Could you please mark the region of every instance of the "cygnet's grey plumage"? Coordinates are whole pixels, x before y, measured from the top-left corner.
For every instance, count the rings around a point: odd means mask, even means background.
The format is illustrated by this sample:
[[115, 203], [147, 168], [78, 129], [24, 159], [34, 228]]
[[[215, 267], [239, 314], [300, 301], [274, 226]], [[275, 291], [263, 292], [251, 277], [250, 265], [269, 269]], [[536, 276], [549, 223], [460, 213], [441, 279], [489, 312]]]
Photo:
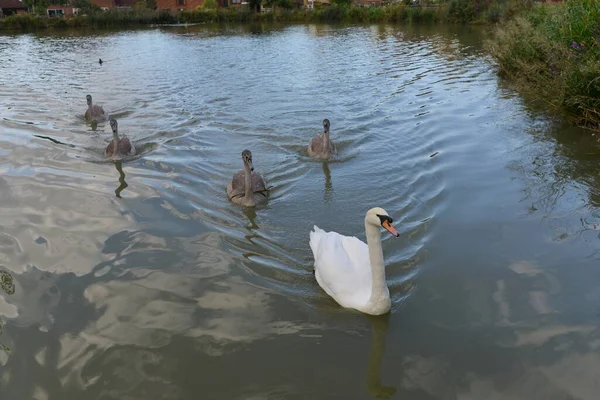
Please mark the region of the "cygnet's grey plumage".
[[[255, 172], [252, 161], [252, 153], [248, 150], [243, 150], [242, 155], [244, 170], [237, 172], [229, 183], [227, 189], [228, 199], [237, 204], [251, 207], [252, 206], [266, 204], [268, 200], [266, 191], [268, 190], [265, 182], [261, 175]], [[247, 189], [246, 182], [251, 183]]]
[[118, 124], [115, 119], [111, 118], [110, 121], [110, 125], [113, 132], [113, 139], [106, 148], [104, 154], [106, 157], [110, 157], [115, 158], [126, 156], [132, 156], [136, 154], [136, 150], [134, 144], [125, 136], [119, 137], [118, 130]]
[[84, 116], [87, 121], [93, 121], [91, 120], [101, 121], [105, 121], [107, 118], [107, 114], [100, 105], [94, 105], [92, 101], [92, 96], [88, 94], [86, 97], [88, 108], [85, 113]]
[[328, 119], [324, 119], [323, 122], [324, 132], [318, 135], [313, 138], [308, 146], [308, 155], [312, 157], [324, 158], [328, 158], [335, 154], [337, 151], [335, 144], [331, 140], [329, 136], [330, 132], [330, 122]]

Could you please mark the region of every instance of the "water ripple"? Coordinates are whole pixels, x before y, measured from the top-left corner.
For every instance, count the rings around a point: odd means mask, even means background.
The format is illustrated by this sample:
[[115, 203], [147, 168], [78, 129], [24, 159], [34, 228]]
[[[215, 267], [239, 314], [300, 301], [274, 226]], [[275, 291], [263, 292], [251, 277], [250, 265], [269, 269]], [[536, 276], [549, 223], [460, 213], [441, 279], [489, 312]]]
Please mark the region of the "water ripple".
[[[10, 77], [1, 93], [0, 188], [1, 211], [0, 264], [21, 275], [20, 282], [31, 287], [38, 281], [55, 281], [74, 303], [84, 317], [75, 323], [50, 314], [53, 305], [39, 299], [67, 295], [53, 292], [54, 282], [39, 286], [38, 298], [15, 300], [40, 311], [21, 315], [21, 326], [39, 324], [45, 331], [64, 325], [81, 334], [60, 336], [64, 351], [56, 363], [70, 371], [126, 356], [115, 351], [133, 344], [149, 350], [168, 346], [178, 337], [192, 338], [207, 355], [227, 351], [222, 343], [249, 342], [269, 336], [310, 330], [310, 325], [290, 319], [277, 324], [269, 315], [288, 301], [305, 310], [320, 310], [345, 316], [314, 282], [308, 236], [313, 225], [364, 239], [364, 213], [373, 206], [383, 206], [397, 222], [400, 238], [382, 235], [394, 313], [415, 293], [422, 268], [428, 263], [434, 225], [449, 204], [448, 170], [456, 167], [472, 145], [468, 133], [448, 127], [481, 124], [490, 95], [480, 87], [496, 84], [486, 61], [454, 36], [401, 32], [393, 28], [296, 26], [257, 34], [248, 28], [220, 28], [218, 35], [204, 26], [89, 35], [25, 35], [10, 37], [0, 45], [0, 74]], [[242, 168], [241, 153], [246, 148], [253, 152], [254, 165], [272, 187], [268, 205], [251, 210], [239, 207], [227, 201], [226, 188], [231, 177]], [[107, 123], [93, 126], [83, 120], [87, 93], [119, 121], [119, 128], [135, 142], [139, 155], [115, 164], [103, 159], [103, 150], [112, 137]], [[331, 119], [331, 135], [340, 153], [327, 163], [308, 158], [306, 147], [313, 136], [321, 132], [323, 118]], [[149, 364], [160, 362], [149, 353], [144, 358]], [[87, 384], [93, 386], [96, 378], [90, 374]]]

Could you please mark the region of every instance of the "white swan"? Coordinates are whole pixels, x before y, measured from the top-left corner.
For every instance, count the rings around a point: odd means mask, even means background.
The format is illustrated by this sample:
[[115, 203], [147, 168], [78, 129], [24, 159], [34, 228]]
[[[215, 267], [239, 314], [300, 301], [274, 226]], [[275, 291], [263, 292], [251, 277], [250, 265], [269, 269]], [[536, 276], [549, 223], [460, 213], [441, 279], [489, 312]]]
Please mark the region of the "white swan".
[[343, 307], [352, 308], [367, 314], [378, 315], [387, 313], [391, 307], [391, 301], [385, 275], [383, 253], [381, 242], [380, 227], [384, 228], [398, 238], [399, 234], [391, 224], [393, 220], [384, 209], [376, 207], [367, 211], [365, 218], [365, 230], [368, 245], [357, 238], [341, 235], [335, 232], [326, 232], [315, 225], [310, 234], [310, 244], [314, 257], [314, 268], [315, 278], [324, 291]]

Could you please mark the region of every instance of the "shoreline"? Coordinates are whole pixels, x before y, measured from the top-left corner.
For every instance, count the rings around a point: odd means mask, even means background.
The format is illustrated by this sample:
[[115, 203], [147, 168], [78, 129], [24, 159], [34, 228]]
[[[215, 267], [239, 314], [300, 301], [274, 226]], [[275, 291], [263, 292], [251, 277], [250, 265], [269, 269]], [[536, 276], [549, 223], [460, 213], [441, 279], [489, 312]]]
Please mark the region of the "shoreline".
[[193, 24], [226, 22], [231, 23], [275, 22], [282, 23], [331, 23], [338, 22], [361, 23], [411, 23], [428, 24], [432, 23], [473, 24], [482, 25], [496, 23], [514, 13], [514, 3], [504, 3], [499, 0], [492, 1], [490, 5], [479, 9], [473, 9], [470, 5], [473, 0], [451, 0], [434, 6], [427, 4], [419, 6], [395, 4], [378, 7], [366, 7], [335, 5], [329, 7], [312, 10], [288, 9], [275, 9], [271, 11], [259, 13], [241, 9], [201, 9], [174, 13], [167, 11], [154, 11], [146, 8], [101, 11], [86, 16], [78, 15], [63, 17], [38, 16], [31, 14], [19, 14], [0, 19], [0, 32], [26, 32], [49, 29], [82, 28], [99, 28], [110, 27], [127, 28], [132, 27], [189, 26]]

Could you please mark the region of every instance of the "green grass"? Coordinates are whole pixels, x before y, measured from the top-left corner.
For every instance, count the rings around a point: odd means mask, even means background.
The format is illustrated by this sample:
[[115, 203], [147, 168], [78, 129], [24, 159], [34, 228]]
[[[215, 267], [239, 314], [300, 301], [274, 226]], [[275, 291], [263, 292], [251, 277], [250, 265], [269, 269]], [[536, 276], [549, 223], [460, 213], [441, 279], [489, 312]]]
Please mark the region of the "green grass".
[[[0, 270], [0, 287], [6, 294], [10, 295], [14, 294], [15, 290], [15, 286], [12, 275], [6, 271]], [[4, 345], [0, 342], [0, 350], [8, 351], [10, 349]], [[0, 319], [0, 337], [2, 333], [4, 322]]]
[[600, 130], [600, 7], [597, 0], [570, 0], [566, 3], [538, 5], [508, 21], [496, 30], [493, 39], [488, 42], [488, 47], [498, 63], [501, 74], [514, 80], [523, 88], [537, 94], [553, 106], [567, 111], [568, 115], [579, 125], [596, 130]]

